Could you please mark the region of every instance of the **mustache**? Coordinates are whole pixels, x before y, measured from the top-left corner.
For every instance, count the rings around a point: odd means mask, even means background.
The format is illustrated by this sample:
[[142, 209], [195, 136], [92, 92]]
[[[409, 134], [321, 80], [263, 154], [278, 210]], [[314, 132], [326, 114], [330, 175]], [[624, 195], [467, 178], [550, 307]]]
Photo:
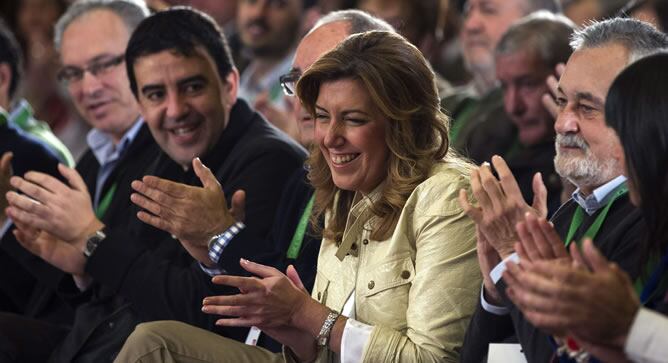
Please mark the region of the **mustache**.
[[587, 143], [581, 136], [574, 134], [563, 135], [557, 134], [556, 139], [556, 143], [558, 146], [573, 147], [577, 147], [582, 149], [586, 151], [590, 148]]

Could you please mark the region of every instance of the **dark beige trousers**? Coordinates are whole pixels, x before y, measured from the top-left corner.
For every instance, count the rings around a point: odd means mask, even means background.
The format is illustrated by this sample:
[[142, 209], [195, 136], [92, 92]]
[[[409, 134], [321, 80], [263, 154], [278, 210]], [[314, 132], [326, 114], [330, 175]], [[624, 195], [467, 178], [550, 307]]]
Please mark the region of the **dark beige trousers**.
[[159, 321], [138, 325], [133, 333], [129, 337], [115, 361], [117, 363], [147, 363], [151, 362], [181, 363], [224, 362], [237, 363], [281, 363], [285, 362], [283, 355], [279, 353], [273, 353], [260, 347], [250, 346], [221, 336], [214, 333], [179, 322], [173, 321]]

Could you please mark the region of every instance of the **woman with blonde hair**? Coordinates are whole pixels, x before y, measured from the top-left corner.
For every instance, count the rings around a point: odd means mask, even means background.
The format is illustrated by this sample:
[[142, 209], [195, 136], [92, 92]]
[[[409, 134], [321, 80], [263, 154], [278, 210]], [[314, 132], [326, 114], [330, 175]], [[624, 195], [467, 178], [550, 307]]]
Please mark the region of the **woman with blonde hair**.
[[457, 202], [458, 189], [467, 188], [470, 165], [448, 150], [447, 117], [441, 112], [433, 72], [420, 52], [402, 37], [392, 33], [375, 31], [351, 36], [307, 69], [297, 84], [297, 93], [305, 107], [314, 116], [316, 145], [311, 153], [309, 178], [315, 189], [314, 221], [324, 216], [325, 224], [312, 298], [305, 292], [294, 269], [289, 267], [285, 275], [274, 268], [242, 260], [242, 267], [257, 277], [217, 276], [213, 282], [239, 288], [240, 294], [205, 298], [203, 312], [224, 316], [218, 325], [256, 327], [285, 345], [284, 354], [275, 354], [261, 348], [245, 345], [181, 323], [165, 322], [141, 324], [128, 340], [117, 361], [182, 361], [278, 362], [289, 361], [348, 362], [456, 362], [467, 325], [476, 304], [481, 280], [475, 253], [474, 227]]

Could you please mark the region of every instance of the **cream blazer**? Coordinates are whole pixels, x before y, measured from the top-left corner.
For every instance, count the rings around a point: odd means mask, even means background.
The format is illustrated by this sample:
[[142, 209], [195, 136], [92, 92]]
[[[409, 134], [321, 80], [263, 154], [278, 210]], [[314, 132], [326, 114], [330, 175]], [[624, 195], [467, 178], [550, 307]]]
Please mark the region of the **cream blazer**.
[[[471, 316], [477, 303], [481, 285], [481, 276], [477, 260], [474, 223], [465, 214], [456, 199], [461, 188], [469, 189], [468, 174], [444, 161], [435, 165], [429, 178], [419, 185], [408, 198], [394, 231], [389, 239], [382, 241], [371, 240], [370, 233], [373, 217], [369, 207], [378, 190], [362, 198], [351, 209], [340, 247], [330, 240], [323, 240], [319, 254], [316, 279], [312, 294], [314, 298], [332, 309], [340, 312], [351, 293], [355, 291], [355, 320], [375, 326], [363, 352], [363, 362], [457, 362], [460, 348]], [[329, 351], [321, 351], [316, 362], [334, 362], [334, 355]]]

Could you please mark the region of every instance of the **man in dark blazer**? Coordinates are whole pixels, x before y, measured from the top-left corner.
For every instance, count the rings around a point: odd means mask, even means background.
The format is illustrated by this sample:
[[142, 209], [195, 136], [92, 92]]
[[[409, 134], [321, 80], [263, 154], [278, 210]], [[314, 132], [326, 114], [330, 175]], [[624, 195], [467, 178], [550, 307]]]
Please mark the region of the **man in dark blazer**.
[[[64, 170], [71, 185], [67, 191], [68, 199], [53, 195], [43, 198], [41, 206], [31, 207], [25, 197], [16, 196], [11, 204], [20, 214], [23, 223], [50, 232], [51, 238], [27, 228], [21, 234], [23, 244], [50, 263], [79, 278], [93, 297], [78, 307], [73, 327], [50, 358], [59, 361], [110, 361], [137, 323], [160, 319], [179, 320], [214, 330], [214, 319], [201, 313], [199, 307], [204, 296], [224, 293], [225, 289], [215, 286], [184, 247], [188, 241], [206, 235], [208, 239], [226, 229], [226, 217], [210, 213], [214, 205], [244, 197], [232, 196], [234, 191], [245, 190], [245, 214], [250, 228], [263, 237], [269, 233], [278, 200], [287, 177], [303, 165], [305, 150], [274, 127], [236, 96], [238, 76], [224, 38], [215, 24], [207, 15], [188, 9], [176, 9], [158, 13], [143, 21], [130, 38], [125, 54], [125, 59], [130, 86], [138, 102], [145, 121], [162, 152], [144, 165], [146, 177], [132, 183], [132, 201], [142, 207], [126, 210], [127, 222], [124, 226], [109, 226], [96, 216], [84, 195], [85, 189], [72, 170]], [[171, 210], [159, 207], [161, 187], [169, 194], [174, 186], [187, 186], [187, 193], [178, 195], [181, 202], [194, 207], [184, 215], [165, 215]], [[250, 259], [262, 252], [264, 247], [250, 244], [224, 252]], [[65, 218], [52, 211], [63, 205], [77, 212], [77, 218]], [[16, 185], [21, 191], [30, 192], [36, 182], [21, 180]], [[220, 332], [232, 337], [245, 337], [246, 331], [232, 329]], [[157, 223], [160, 218], [174, 223], [175, 228]], [[74, 22], [90, 20], [92, 13]], [[53, 254], [43, 254], [44, 250], [59, 251]], [[156, 224], [168, 233], [152, 227]]]
[[[629, 63], [642, 56], [668, 46], [668, 37], [647, 24], [632, 19], [613, 19], [594, 24], [575, 33], [573, 43], [574, 53], [569, 59], [556, 91], [560, 111], [555, 124], [557, 134], [555, 166], [557, 172], [578, 187], [572, 198], [557, 211], [551, 220], [564, 242], [579, 241], [585, 237], [593, 238], [597, 246], [608, 259], [615, 262], [634, 278], [638, 275], [639, 244], [645, 230], [639, 211], [630, 204], [625, 185], [622, 148], [613, 130], [606, 125], [604, 115], [605, 99], [609, 87], [616, 75]], [[479, 232], [478, 254], [484, 281], [480, 304], [475, 312], [466, 335], [461, 356], [463, 362], [482, 362], [487, 354], [489, 343], [499, 343], [516, 335], [528, 362], [547, 362], [554, 358], [557, 347], [555, 341], [529, 323], [518, 308], [505, 296], [505, 285], [501, 277], [507, 262], [519, 259], [513, 248], [518, 240], [515, 230], [516, 223], [522, 221], [526, 212], [546, 217], [546, 191], [538, 175], [534, 179], [535, 204], [531, 207], [522, 201], [517, 184], [502, 158], [496, 157], [491, 160], [499, 175], [498, 180], [493, 176], [489, 165], [483, 165], [472, 177], [472, 188], [480, 206], [474, 208], [462, 197], [461, 201], [470, 217], [475, 220]]]

